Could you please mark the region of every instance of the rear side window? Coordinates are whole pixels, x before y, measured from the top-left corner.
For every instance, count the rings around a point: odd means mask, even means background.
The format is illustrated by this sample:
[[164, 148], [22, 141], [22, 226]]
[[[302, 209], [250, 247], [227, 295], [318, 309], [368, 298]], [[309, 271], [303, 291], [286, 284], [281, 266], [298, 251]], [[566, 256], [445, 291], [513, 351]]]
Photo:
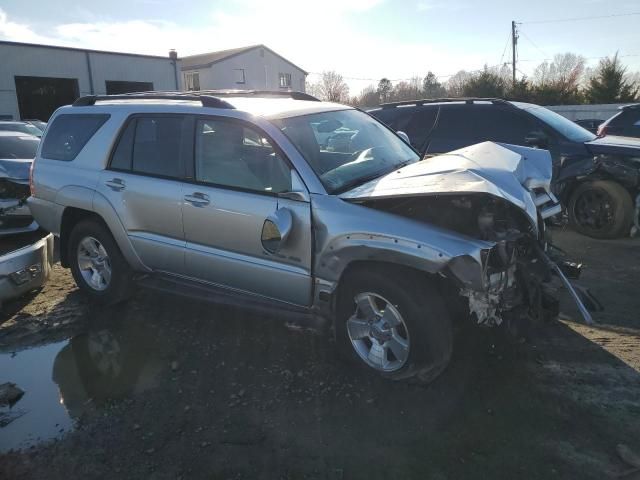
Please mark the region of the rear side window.
[[59, 115], [49, 127], [41, 152], [42, 157], [50, 159], [65, 161], [70, 161], [74, 160], [87, 143], [97, 131], [109, 118], [109, 114], [94, 114], [90, 115], [74, 114]]
[[182, 116], [160, 116], [156, 117], [140, 117], [132, 119], [127, 125], [113, 153], [110, 168], [155, 176], [175, 178], [183, 178], [183, 146], [188, 137], [186, 117]]
[[612, 133], [617, 133], [624, 136], [640, 136], [640, 109], [628, 109], [625, 110], [611, 121], [610, 126], [617, 127]]
[[442, 152], [467, 146], [476, 143], [487, 141], [503, 142], [518, 145], [524, 145], [526, 136], [529, 132], [539, 128], [534, 121], [520, 114], [513, 109], [507, 109], [492, 105], [452, 105], [442, 107], [436, 130], [433, 136], [434, 140], [429, 148], [429, 152]]

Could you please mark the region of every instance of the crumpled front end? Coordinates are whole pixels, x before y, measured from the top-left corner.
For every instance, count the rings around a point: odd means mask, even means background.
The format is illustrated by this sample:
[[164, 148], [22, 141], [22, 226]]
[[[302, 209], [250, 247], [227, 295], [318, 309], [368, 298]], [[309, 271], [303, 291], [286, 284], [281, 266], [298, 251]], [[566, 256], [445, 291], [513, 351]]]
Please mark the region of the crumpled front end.
[[[553, 318], [558, 314], [559, 307], [556, 295], [558, 277], [570, 291], [587, 321], [591, 320], [578, 295], [559, 268], [548, 256], [544, 220], [560, 212], [560, 204], [551, 192], [551, 158], [547, 151], [486, 142], [417, 163], [346, 193], [343, 197], [361, 205], [461, 235], [471, 243], [481, 241], [487, 247], [480, 250], [480, 255], [451, 255], [438, 273], [455, 283], [458, 294], [468, 300], [469, 311], [479, 324], [493, 326], [523, 318], [538, 320]], [[435, 245], [446, 250], [446, 245]]]
[[31, 161], [19, 160], [0, 160], [0, 237], [10, 235], [34, 231], [38, 229], [38, 225], [33, 218], [27, 204], [27, 199], [30, 195], [29, 182], [28, 178]]

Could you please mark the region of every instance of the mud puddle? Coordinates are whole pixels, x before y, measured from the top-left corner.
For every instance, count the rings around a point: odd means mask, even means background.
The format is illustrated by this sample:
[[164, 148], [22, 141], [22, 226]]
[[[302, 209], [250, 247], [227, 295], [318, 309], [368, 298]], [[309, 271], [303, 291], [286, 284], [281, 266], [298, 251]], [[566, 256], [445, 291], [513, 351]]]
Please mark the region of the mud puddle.
[[43, 442], [59, 438], [74, 428], [83, 415], [93, 409], [99, 409], [110, 402], [141, 392], [155, 385], [162, 367], [155, 352], [146, 348], [140, 338], [127, 329], [121, 329], [115, 324], [115, 328], [101, 329], [81, 334], [67, 340], [16, 352], [0, 354], [0, 383], [11, 382], [24, 391], [24, 395], [13, 405], [0, 407], [0, 453], [12, 450], [25, 449]]

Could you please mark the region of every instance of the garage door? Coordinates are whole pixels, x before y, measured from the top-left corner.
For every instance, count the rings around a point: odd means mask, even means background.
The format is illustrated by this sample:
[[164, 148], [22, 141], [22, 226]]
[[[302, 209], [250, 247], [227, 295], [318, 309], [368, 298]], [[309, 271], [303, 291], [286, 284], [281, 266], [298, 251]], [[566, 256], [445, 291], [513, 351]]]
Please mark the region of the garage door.
[[47, 121], [51, 115], [58, 107], [73, 103], [79, 96], [78, 80], [73, 78], [32, 77], [26, 76], [16, 76], [15, 80], [20, 116], [23, 119], [36, 119]]

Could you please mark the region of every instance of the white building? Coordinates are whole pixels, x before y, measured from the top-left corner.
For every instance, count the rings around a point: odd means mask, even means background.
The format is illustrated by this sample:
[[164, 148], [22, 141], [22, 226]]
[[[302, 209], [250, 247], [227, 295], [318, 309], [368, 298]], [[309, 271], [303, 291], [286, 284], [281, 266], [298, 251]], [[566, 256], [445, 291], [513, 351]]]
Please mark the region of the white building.
[[304, 92], [307, 72], [286, 59], [264, 45], [254, 45], [252, 46], [183, 57], [182, 61], [183, 81], [185, 90], [241, 89], [246, 90], [292, 90]]
[[168, 57], [132, 54], [0, 41], [0, 119], [40, 119], [46, 121], [57, 107], [71, 103], [80, 96], [92, 94], [111, 94], [153, 90], [181, 90], [180, 61], [173, 50]]

